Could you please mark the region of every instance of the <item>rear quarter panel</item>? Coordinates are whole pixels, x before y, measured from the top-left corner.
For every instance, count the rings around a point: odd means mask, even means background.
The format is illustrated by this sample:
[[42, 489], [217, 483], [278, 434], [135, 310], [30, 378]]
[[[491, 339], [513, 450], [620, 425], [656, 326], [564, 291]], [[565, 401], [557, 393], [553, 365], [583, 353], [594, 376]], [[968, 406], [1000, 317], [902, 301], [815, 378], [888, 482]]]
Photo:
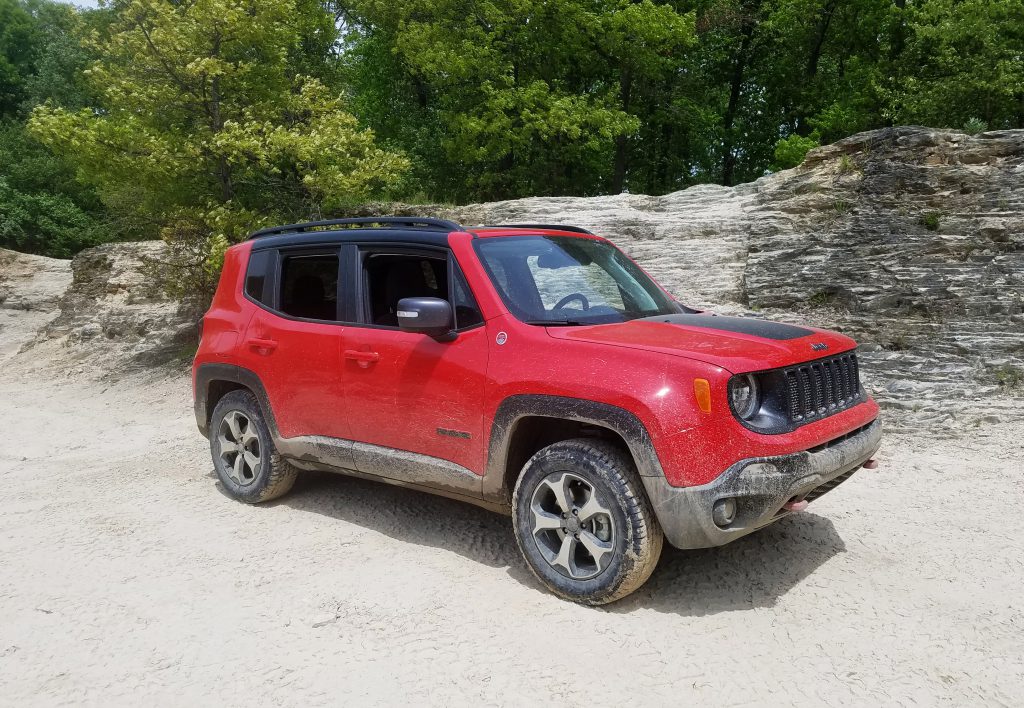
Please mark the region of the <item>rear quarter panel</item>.
[[212, 303], [203, 318], [203, 328], [199, 346], [193, 362], [193, 388], [195, 384], [195, 373], [204, 363], [238, 363], [237, 357], [241, 340], [256, 307], [244, 297], [243, 292], [245, 273], [252, 244], [247, 242], [231, 247], [225, 254], [224, 265]]

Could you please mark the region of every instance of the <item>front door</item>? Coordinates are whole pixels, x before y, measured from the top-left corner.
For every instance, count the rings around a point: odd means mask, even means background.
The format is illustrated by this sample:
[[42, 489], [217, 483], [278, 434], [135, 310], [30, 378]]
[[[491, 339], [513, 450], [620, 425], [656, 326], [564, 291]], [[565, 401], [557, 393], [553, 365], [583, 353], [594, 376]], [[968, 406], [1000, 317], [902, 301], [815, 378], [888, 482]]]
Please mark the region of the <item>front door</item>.
[[[414, 456], [404, 461], [397, 450], [447, 461], [477, 476], [483, 473], [484, 446], [481, 411], [489, 345], [480, 313], [453, 257], [447, 250], [425, 250], [367, 246], [360, 248], [359, 325], [346, 327], [342, 351], [344, 399], [353, 441], [387, 449], [357, 451], [357, 464], [367, 472], [435, 485], [431, 479], [415, 480], [416, 474], [428, 474], [432, 463]], [[450, 341], [437, 341], [429, 336], [402, 331], [397, 327], [397, 303], [401, 298], [417, 296], [447, 298], [455, 310], [457, 335]]]

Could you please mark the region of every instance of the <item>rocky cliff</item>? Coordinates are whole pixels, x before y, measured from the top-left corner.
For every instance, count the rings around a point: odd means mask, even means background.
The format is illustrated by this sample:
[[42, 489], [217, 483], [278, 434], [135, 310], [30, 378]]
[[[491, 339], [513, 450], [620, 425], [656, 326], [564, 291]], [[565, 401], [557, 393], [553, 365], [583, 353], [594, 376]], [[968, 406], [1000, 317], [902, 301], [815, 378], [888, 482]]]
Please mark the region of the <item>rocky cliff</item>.
[[[973, 416], [1020, 411], [1024, 382], [1024, 131], [987, 132], [975, 136], [916, 127], [904, 127], [863, 133], [811, 152], [802, 166], [733, 188], [702, 185], [660, 197], [627, 194], [592, 198], [534, 198], [461, 207], [367, 207], [367, 213], [386, 211], [453, 218], [463, 223], [575, 223], [612, 238], [684, 302], [722, 312], [813, 323], [843, 331], [859, 339], [868, 386], [889, 407], [915, 411], [917, 420], [947, 421], [969, 407]], [[74, 260], [74, 281], [60, 301], [61, 312], [38, 340], [67, 343], [69, 357], [146, 364], [180, 357], [194, 331], [194, 317], [160, 295], [142, 263], [160, 260], [160, 244], [116, 244], [85, 252]]]

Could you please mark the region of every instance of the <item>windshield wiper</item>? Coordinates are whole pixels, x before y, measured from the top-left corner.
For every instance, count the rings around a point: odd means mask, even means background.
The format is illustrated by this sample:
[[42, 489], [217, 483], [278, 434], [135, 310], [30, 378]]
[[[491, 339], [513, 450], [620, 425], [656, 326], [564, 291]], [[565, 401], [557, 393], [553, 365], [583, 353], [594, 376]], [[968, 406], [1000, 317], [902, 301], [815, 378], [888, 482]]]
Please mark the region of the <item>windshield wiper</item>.
[[529, 325], [546, 326], [583, 326], [590, 323], [582, 322], [574, 320], [524, 320], [525, 323]]

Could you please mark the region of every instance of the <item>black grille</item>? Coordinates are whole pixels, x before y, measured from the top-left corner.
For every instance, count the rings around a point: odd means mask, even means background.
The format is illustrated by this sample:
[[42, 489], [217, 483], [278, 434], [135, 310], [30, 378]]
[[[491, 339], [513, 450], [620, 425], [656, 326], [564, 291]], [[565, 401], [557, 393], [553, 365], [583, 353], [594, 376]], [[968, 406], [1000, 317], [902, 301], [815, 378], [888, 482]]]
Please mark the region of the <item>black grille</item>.
[[789, 419], [793, 423], [802, 423], [830, 415], [860, 402], [862, 397], [856, 353], [849, 353], [802, 364], [784, 369], [783, 376], [786, 387], [786, 398]]

